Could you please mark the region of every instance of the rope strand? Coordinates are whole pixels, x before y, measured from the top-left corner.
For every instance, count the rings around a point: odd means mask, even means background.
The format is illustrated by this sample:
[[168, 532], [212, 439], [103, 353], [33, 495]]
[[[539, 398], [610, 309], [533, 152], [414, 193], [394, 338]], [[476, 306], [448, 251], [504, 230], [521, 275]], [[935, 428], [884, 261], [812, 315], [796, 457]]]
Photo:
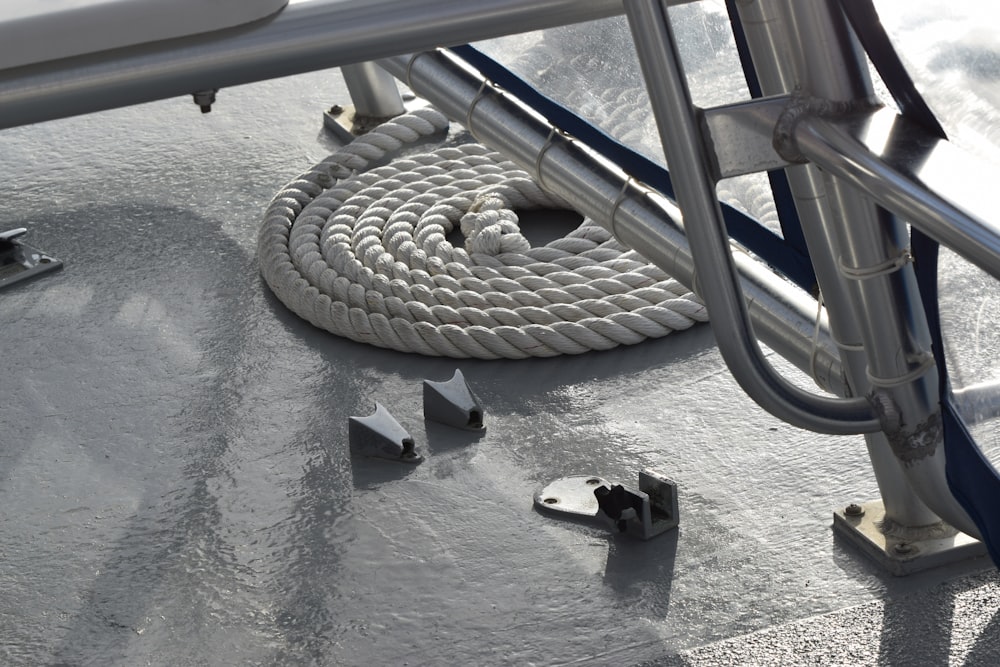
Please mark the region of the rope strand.
[[[516, 210], [569, 208], [566, 202], [546, 192], [524, 172], [498, 154], [476, 143], [442, 148], [367, 169], [404, 145], [448, 129], [448, 119], [427, 107], [389, 121], [347, 145], [286, 186], [271, 201], [258, 236], [258, 255], [262, 276], [280, 300], [304, 319], [334, 334], [376, 346], [425, 355], [483, 359], [543, 357], [608, 349], [662, 336], [707, 320], [705, 308], [693, 293], [617, 241], [606, 230], [587, 219], [570, 234], [543, 247], [532, 247], [521, 233]], [[456, 227], [465, 235], [465, 247], [454, 247], [446, 237]]]

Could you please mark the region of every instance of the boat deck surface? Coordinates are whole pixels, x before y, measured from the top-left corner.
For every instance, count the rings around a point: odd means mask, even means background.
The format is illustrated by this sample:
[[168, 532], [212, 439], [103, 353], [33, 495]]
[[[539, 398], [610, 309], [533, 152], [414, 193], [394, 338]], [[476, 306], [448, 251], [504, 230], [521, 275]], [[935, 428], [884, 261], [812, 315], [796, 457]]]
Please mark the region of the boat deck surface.
[[[1000, 663], [1000, 577], [985, 559], [898, 579], [883, 573], [830, 531], [833, 510], [878, 496], [861, 437], [823, 437], [782, 424], [752, 403], [729, 377], [706, 325], [632, 347], [574, 357], [518, 361], [461, 361], [404, 355], [335, 338], [292, 315], [263, 285], [254, 259], [261, 212], [278, 188], [339, 145], [322, 127], [321, 110], [349, 99], [339, 73], [329, 71], [222, 91], [212, 113], [203, 115], [184, 98], [0, 132], [1, 227], [29, 227], [28, 242], [65, 261], [65, 269], [0, 292], [4, 367], [0, 390], [0, 655], [2, 664], [211, 665], [740, 665], [747, 664], [994, 665]], [[545, 516], [532, 509], [532, 493], [547, 481], [570, 474], [594, 474], [633, 485], [641, 469], [659, 470], [679, 484], [681, 528], [645, 543]], [[349, 456], [348, 416], [371, 414], [377, 400], [406, 425], [426, 459], [419, 467]], [[448, 379], [460, 367], [485, 407], [487, 431], [478, 437], [422, 421], [421, 381]]]

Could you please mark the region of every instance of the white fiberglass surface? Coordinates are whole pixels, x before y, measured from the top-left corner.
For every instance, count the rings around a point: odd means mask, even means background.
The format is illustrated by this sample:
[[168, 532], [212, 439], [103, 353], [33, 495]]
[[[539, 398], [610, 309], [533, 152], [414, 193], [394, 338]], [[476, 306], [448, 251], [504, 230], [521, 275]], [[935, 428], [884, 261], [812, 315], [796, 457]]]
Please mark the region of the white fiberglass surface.
[[276, 13], [287, 4], [287, 0], [154, 0], [5, 0], [0, 10], [0, 70], [123, 47], [220, 30], [255, 21]]
[[[0, 132], [4, 225], [29, 228], [28, 241], [65, 261], [65, 269], [0, 293], [4, 362], [0, 394], [0, 661], [7, 664], [629, 665], [872, 601], [886, 601], [866, 628], [873, 637], [865, 655], [890, 656], [963, 657], [997, 626], [998, 598], [975, 594], [996, 579], [976, 580], [963, 587], [966, 598], [936, 597], [930, 626], [890, 611], [915, 590], [934, 596], [942, 579], [989, 566], [984, 561], [898, 580], [885, 575], [831, 533], [832, 510], [878, 496], [861, 438], [819, 436], [786, 426], [757, 408], [731, 380], [705, 326], [628, 348], [547, 360], [473, 362], [402, 355], [334, 338], [289, 313], [261, 282], [255, 261], [255, 238], [263, 208], [284, 183], [325, 157], [337, 144], [321, 129], [320, 110], [348, 99], [339, 75], [322, 73], [222, 91], [212, 113], [204, 115], [186, 98]], [[532, 510], [533, 491], [561, 475], [594, 474], [631, 485], [647, 467], [674, 478], [679, 486], [681, 529], [646, 543], [619, 538], [600, 528], [557, 521]], [[347, 446], [348, 417], [370, 414], [378, 400], [408, 427], [426, 460], [417, 467], [350, 456]], [[478, 439], [421, 420], [421, 380], [444, 380], [460, 367], [483, 403], [487, 431]], [[953, 641], [953, 629], [972, 596], [980, 623]], [[814, 640], [843, 643], [842, 634]]]

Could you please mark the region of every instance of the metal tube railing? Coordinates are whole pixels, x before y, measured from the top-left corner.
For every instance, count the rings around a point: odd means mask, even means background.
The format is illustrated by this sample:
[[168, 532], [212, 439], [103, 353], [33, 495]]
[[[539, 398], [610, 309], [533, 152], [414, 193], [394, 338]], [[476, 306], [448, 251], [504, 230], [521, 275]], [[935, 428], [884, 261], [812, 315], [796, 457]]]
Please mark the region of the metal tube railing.
[[[612, 232], [619, 240], [630, 247], [641, 248], [645, 257], [691, 289], [699, 280], [677, 209], [663, 197], [655, 196], [612, 165], [602, 160], [576, 141], [552, 140], [552, 127], [510, 97], [499, 92], [455, 58], [443, 52], [429, 52], [411, 58], [397, 57], [378, 62], [449, 116], [464, 122], [471, 120], [471, 131], [480, 142], [499, 150], [524, 169], [539, 176], [549, 190], [573, 202], [575, 208]], [[733, 256], [756, 333], [767, 346], [805, 372], [810, 373], [821, 387], [835, 394], [846, 390], [837, 350], [827, 332], [824, 319], [814, 343], [816, 301], [741, 251]]]
[[[929, 509], [963, 532], [978, 537], [978, 528], [950, 492], [945, 469], [945, 456], [938, 391], [938, 375], [931, 348], [931, 339], [912, 265], [907, 261], [908, 234], [905, 223], [836, 177], [825, 162], [812, 159], [824, 172], [824, 184], [835, 220], [839, 270], [849, 288], [850, 298], [864, 343], [868, 366], [866, 373], [871, 393], [880, 406], [886, 438], [911, 487]], [[797, 83], [801, 93], [821, 100], [825, 109], [832, 103], [850, 108], [868, 104], [874, 97], [867, 64], [838, 3], [830, 1], [802, 3], [791, 0], [766, 0], [775, 3], [795, 28], [786, 34], [791, 47], [799, 56], [801, 78]], [[796, 147], [803, 148], [799, 134], [817, 126], [814, 119], [821, 114], [806, 112], [807, 121], [795, 125], [791, 133]], [[957, 221], [942, 219], [936, 222], [947, 229]], [[907, 141], [907, 152], [912, 161], [914, 145]]]
[[[808, 196], [822, 195], [823, 232], [805, 230], [836, 254], [825, 257], [821, 246], [816, 248], [817, 273], [844, 303], [833, 303], [831, 315], [837, 335], [841, 324], [863, 340], [865, 367], [848, 351], [845, 368], [855, 387], [871, 393], [881, 406], [885, 437], [869, 438], [869, 446], [889, 519], [906, 527], [926, 525], [936, 520], [935, 513], [966, 533], [978, 537], [978, 529], [951, 494], [946, 478], [937, 382], [926, 321], [910, 267], [905, 262], [906, 226], [832, 175], [840, 172], [828, 166], [850, 161], [829, 146], [820, 160], [816, 150], [816, 134], [825, 135], [830, 119], [853, 117], [857, 109], [872, 105], [874, 95], [865, 61], [838, 4], [827, 1], [802, 3], [791, 0], [756, 0], [741, 7], [742, 13], [764, 26], [770, 59], [782, 70], [777, 82], [785, 92], [796, 91], [796, 108], [789, 107], [788, 127], [775, 129], [778, 153], [812, 159], [824, 172], [804, 184]], [[871, 172], [861, 177], [906, 198]], [[893, 466], [886, 463], [889, 453], [899, 461]], [[785, 134], [793, 139], [781, 146]], [[933, 192], [920, 194], [933, 199]]]
[[[903, 237], [901, 224], [834, 179], [824, 178], [823, 184], [830, 193], [831, 208], [839, 220], [833, 227], [843, 255], [837, 268], [849, 286], [865, 346], [872, 400], [878, 407], [877, 427], [854, 431], [884, 430], [889, 447], [900, 463], [908, 482], [925, 506], [957, 528], [978, 538], [978, 528], [951, 493], [946, 479], [940, 409], [936, 397], [936, 370], [930, 350], [926, 323], [910, 267], [894, 261], [904, 256], [896, 242]], [[712, 162], [697, 112], [691, 101], [665, 4], [656, 0], [624, 0], [668, 164], [672, 164], [676, 198], [688, 222], [686, 229], [697, 267], [702, 268], [702, 295], [707, 303], [720, 350], [734, 376], [755, 401], [784, 420], [813, 430], [833, 432], [837, 419], [842, 433], [862, 420], [858, 399], [841, 399], [840, 405], [792, 388], [762, 359], [743, 307], [742, 298], [730, 264], [726, 232], [714, 189]], [[797, 57], [800, 95], [829, 95], [818, 99], [819, 116], [872, 103], [867, 76], [838, 5], [830, 2], [803, 3], [776, 0], [793, 27], [786, 36]], [[807, 103], [790, 108], [791, 121], [775, 128], [775, 140], [779, 153], [790, 154], [781, 144], [784, 134], [797, 135], [794, 125], [798, 116], [811, 117], [813, 106]], [[813, 92], [808, 77], [821, 79]], [[918, 505], [915, 514], [929, 514]], [[847, 406], [859, 412], [848, 416]]]
[[[829, 314], [832, 335], [839, 345], [848, 382], [854, 395], [866, 395], [871, 387], [867, 377], [867, 362], [860, 325], [853, 306], [853, 300], [839, 271], [840, 244], [823, 174], [814, 164], [788, 166], [785, 170], [825, 305]], [[791, 32], [797, 29], [788, 22], [795, 17], [773, 2], [744, 2], [737, 6], [762, 93], [766, 95], [779, 95], [793, 92], [806, 80], [820, 79], [819, 84], [826, 95], [848, 100], [871, 95], [871, 84], [866, 71], [853, 70], [853, 76], [836, 53], [818, 65], [794, 52]], [[902, 526], [921, 526], [935, 523], [940, 519], [920, 500], [907, 480], [885, 434], [880, 432], [865, 435], [872, 466], [883, 501], [886, 518]], [[855, 51], [845, 25], [841, 21], [833, 33], [839, 37], [838, 47]], [[769, 140], [776, 124], [776, 120], [767, 131]], [[824, 67], [824, 72], [811, 71], [818, 66]], [[834, 74], [825, 70], [834, 67]]]
[[314, 0], [292, 3], [274, 17], [236, 28], [0, 71], [0, 129], [273, 78], [373, 60], [394, 55], [622, 14], [621, 0], [481, 0], [477, 2], [455, 2], [451, 0]]
[[933, 238], [1000, 280], [1000, 224], [996, 224], [996, 167], [932, 135], [923, 128], [890, 110], [881, 110], [864, 115], [838, 119], [807, 117], [798, 123], [793, 136], [797, 150], [831, 174], [858, 188], [887, 209], [901, 216]]
[[881, 427], [872, 405], [863, 397], [833, 399], [806, 392], [789, 382], [772, 368], [763, 356], [755, 338], [729, 250], [728, 236], [710, 171], [710, 163], [677, 51], [665, 4], [651, 0], [626, 0], [625, 5], [667, 161], [671, 166], [677, 201], [687, 223], [685, 228], [696, 266], [702, 269], [699, 275], [700, 293], [707, 305], [719, 349], [736, 380], [756, 402], [773, 414], [792, 424], [818, 432], [846, 434], [878, 431]]
[[356, 112], [359, 116], [373, 118], [387, 118], [402, 114], [405, 110], [402, 98], [398, 90], [395, 78], [372, 62], [367, 62], [341, 67], [342, 74]]

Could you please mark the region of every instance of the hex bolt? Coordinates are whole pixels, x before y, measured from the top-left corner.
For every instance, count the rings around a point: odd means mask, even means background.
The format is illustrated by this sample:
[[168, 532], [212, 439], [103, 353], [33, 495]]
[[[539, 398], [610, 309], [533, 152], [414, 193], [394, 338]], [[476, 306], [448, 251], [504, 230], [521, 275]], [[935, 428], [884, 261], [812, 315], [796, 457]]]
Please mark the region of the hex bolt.
[[207, 89], [205, 90], [197, 91], [193, 93], [193, 97], [195, 104], [199, 106], [202, 113], [210, 113], [212, 106], [216, 101], [216, 94], [219, 89]]
[[894, 552], [899, 555], [908, 555], [912, 554], [915, 550], [913, 546], [909, 543], [904, 542], [900, 542], [895, 544], [893, 548]]
[[865, 512], [864, 508], [859, 505], [860, 504], [852, 503], [845, 508], [844, 513], [846, 516], [853, 517], [859, 517], [864, 516]]

